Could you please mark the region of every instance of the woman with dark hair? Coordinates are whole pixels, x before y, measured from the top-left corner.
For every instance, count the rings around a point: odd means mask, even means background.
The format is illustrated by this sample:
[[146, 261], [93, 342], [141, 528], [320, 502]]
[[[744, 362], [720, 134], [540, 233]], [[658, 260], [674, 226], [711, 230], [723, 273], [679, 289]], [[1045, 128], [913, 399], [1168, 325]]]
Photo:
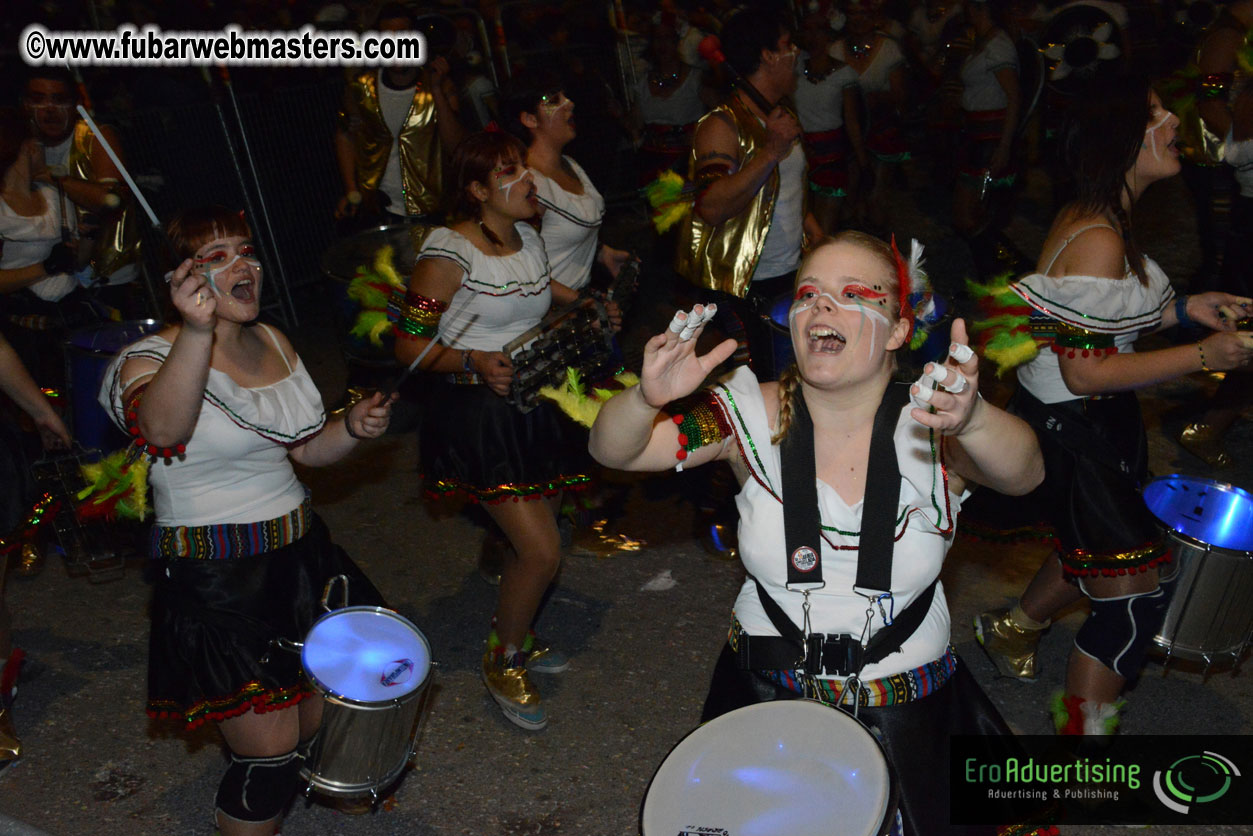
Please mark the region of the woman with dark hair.
[[[1094, 84], [1072, 108], [1061, 138], [1064, 160], [1074, 176], [1076, 198], [1062, 208], [1045, 241], [1037, 271], [1013, 283], [1003, 301], [1032, 310], [1021, 333], [1047, 334], [1051, 346], [1018, 368], [1019, 387], [1009, 406], [1035, 428], [1044, 451], [1047, 475], [1043, 486], [1028, 499], [1032, 512], [1046, 516], [1058, 544], [1014, 607], [984, 613], [975, 619], [976, 634], [1003, 675], [1034, 680], [1038, 637], [1057, 610], [1087, 596], [1092, 613], [1078, 632], [1068, 666], [1065, 689], [1053, 712], [1060, 733], [1108, 734], [1116, 727], [1124, 683], [1135, 678], [1168, 604], [1172, 582], [1159, 578], [1170, 559], [1161, 529], [1138, 491], [1147, 476], [1147, 443], [1134, 390], [1191, 373], [1246, 367], [1253, 349], [1219, 313], [1219, 306], [1248, 306], [1251, 300], [1217, 292], [1177, 297], [1161, 268], [1139, 250], [1132, 235], [1131, 210], [1148, 186], [1179, 173], [1175, 118], [1143, 79], [1121, 78]], [[1217, 331], [1198, 342], [1142, 352], [1132, 351], [1138, 335], [1192, 322]]]
[[960, 69], [962, 124], [957, 147], [957, 176], [953, 207], [953, 223], [957, 232], [972, 242], [976, 263], [985, 279], [996, 257], [986, 236], [979, 236], [991, 220], [983, 202], [992, 195], [1005, 193], [1016, 181], [1013, 148], [1021, 107], [1017, 50], [1013, 41], [999, 25], [994, 10], [995, 0], [971, 0], [963, 6], [975, 40]]
[[702, 357], [694, 353], [705, 315], [700, 305], [646, 344], [640, 384], [606, 402], [592, 430], [591, 451], [606, 466], [651, 472], [727, 461], [738, 476], [739, 551], [748, 575], [735, 602], [727, 644], [715, 667], [701, 722], [755, 702], [806, 697], [834, 706], [860, 706], [858, 717], [877, 731], [900, 785], [900, 813], [906, 834], [967, 833], [971, 829], [950, 827], [948, 790], [935, 776], [948, 770], [950, 734], [1009, 734], [999, 714], [950, 646], [950, 618], [939, 574], [963, 502], [976, 482], [1019, 493], [1038, 484], [1043, 474], [1039, 449], [1028, 425], [977, 397], [978, 359], [966, 345], [964, 323], [954, 322], [950, 354], [913, 387], [892, 383], [899, 353], [907, 347], [927, 294], [913, 295], [919, 278], [887, 243], [862, 233], [847, 231], [818, 244], [801, 264], [788, 317], [795, 361], [776, 382], [761, 382], [747, 367], [689, 398], [735, 347], [728, 339]]
[[640, 184], [647, 184], [666, 170], [678, 170], [690, 152], [696, 124], [713, 102], [708, 100], [702, 71], [684, 62], [679, 51], [679, 35], [673, 22], [659, 21], [651, 24], [645, 53], [648, 63], [647, 72], [641, 74], [631, 115], [630, 126], [639, 144]]
[[902, 130], [902, 118], [908, 102], [908, 93], [905, 57], [898, 43], [882, 30], [887, 25], [882, 12], [883, 0], [846, 0], [847, 23], [844, 37], [831, 48], [831, 56], [852, 66], [859, 76], [859, 86], [865, 105], [864, 145], [874, 161], [868, 191], [858, 196], [858, 210], [873, 227], [885, 226], [888, 178], [896, 166], [911, 159], [911, 152]]
[[569, 667], [565, 657], [540, 645], [531, 629], [543, 597], [560, 566], [560, 539], [555, 518], [563, 491], [583, 487], [587, 481], [576, 445], [568, 443], [557, 409], [546, 403], [524, 414], [506, 400], [515, 371], [502, 346], [539, 323], [552, 305], [572, 302], [577, 293], [553, 279], [541, 237], [528, 222], [538, 208], [534, 183], [524, 161], [525, 149], [514, 136], [499, 131], [472, 134], [453, 153], [446, 196], [450, 226], [433, 229], [420, 250], [397, 327], [396, 357], [409, 365], [437, 337], [420, 367], [439, 379], [432, 401], [441, 406], [426, 413], [420, 432], [420, 452], [427, 495], [456, 495], [481, 504], [512, 547], [503, 562], [497, 608], [482, 661], [482, 678], [508, 720], [529, 731], [545, 728], [548, 717], [527, 671], [558, 672]]
[[803, 142], [809, 168], [808, 179], [811, 211], [824, 231], [833, 232], [838, 228], [841, 206], [849, 191], [852, 163], [861, 172], [869, 172], [869, 161], [862, 140], [857, 88], [859, 75], [851, 66], [833, 57], [829, 51], [833, 41], [828, 15], [815, 12], [805, 16], [797, 41], [804, 51], [798, 60], [797, 67], [799, 77], [794, 96], [798, 117], [804, 131]]
[[147, 474], [154, 491], [155, 521], [150, 538], [151, 557], [160, 563], [151, 610], [148, 686], [149, 716], [183, 719], [189, 729], [213, 720], [231, 751], [231, 762], [216, 791], [216, 822], [223, 836], [269, 836], [296, 792], [304, 751], [320, 724], [323, 701], [308, 688], [298, 654], [272, 648], [275, 639], [302, 640], [322, 611], [319, 603], [328, 580], [347, 575], [352, 604], [381, 605], [379, 593], [329, 535], [291, 465], [324, 466], [345, 457], [362, 439], [379, 437], [387, 427], [391, 405], [377, 393], [353, 406], [342, 418], [328, 421], [317, 388], [287, 338], [273, 327], [258, 323], [263, 277], [249, 228], [239, 212], [211, 206], [186, 211], [167, 227], [175, 255], [183, 259], [170, 276], [170, 297], [181, 320], [124, 349], [105, 372], [99, 399], [114, 421], [155, 459]]
[[514, 85], [505, 95], [502, 117], [508, 130], [527, 144], [525, 163], [533, 179], [541, 222], [541, 233], [553, 280], [575, 291], [582, 290], [590, 281], [593, 264], [600, 263], [615, 277], [629, 254], [600, 243], [598, 235], [604, 216], [604, 199], [582, 168], [562, 151], [577, 135], [574, 116], [575, 105], [566, 95], [560, 78], [553, 74], [540, 72]]

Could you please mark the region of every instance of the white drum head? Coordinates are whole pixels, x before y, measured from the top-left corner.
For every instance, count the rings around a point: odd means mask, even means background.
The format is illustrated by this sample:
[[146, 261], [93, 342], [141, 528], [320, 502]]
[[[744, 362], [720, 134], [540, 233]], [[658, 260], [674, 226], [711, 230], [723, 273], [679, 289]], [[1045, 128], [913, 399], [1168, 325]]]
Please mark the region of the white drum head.
[[429, 646], [425, 638], [413, 624], [393, 611], [374, 607], [350, 607], [328, 613], [316, 622], [305, 639], [301, 656], [304, 669], [311, 680], [328, 694], [362, 703], [388, 702], [402, 698], [420, 687], [428, 675], [431, 659]]
[[855, 720], [839, 710], [808, 699], [755, 704], [720, 716], [692, 732], [671, 751], [654, 776], [642, 807], [643, 836], [672, 836], [683, 833], [715, 833], [730, 836], [871, 836], [879, 832], [890, 805], [890, 774], [877, 740]]

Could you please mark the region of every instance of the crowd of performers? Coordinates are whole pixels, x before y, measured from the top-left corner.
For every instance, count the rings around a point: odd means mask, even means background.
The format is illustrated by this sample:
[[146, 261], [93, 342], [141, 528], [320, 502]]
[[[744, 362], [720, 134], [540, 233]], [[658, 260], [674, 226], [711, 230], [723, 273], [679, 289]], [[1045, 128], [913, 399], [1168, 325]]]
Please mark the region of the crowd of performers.
[[[1133, 210], [1147, 188], [1180, 172], [1180, 121], [1143, 77], [1097, 72], [1073, 89], [1055, 144], [1074, 191], [1058, 211], [1033, 270], [1008, 282], [976, 285], [988, 322], [952, 320], [946, 343], [910, 384], [896, 382], [939, 318], [919, 247], [844, 226], [890, 230], [891, 165], [908, 159], [901, 125], [904, 52], [870, 2], [848, 2], [840, 39], [824, 6], [806, 16], [801, 56], [786, 18], [770, 6], [743, 8], [722, 21], [719, 56], [739, 83], [690, 127], [672, 131], [648, 122], [649, 98], [702, 90], [682, 35], [659, 20], [651, 51], [660, 69], [640, 92], [641, 140], [656, 171], [684, 159], [686, 205], [673, 209], [675, 264], [700, 301], [646, 343], [638, 383], [603, 401], [586, 446], [553, 403], [523, 413], [506, 400], [516, 370], [503, 346], [586, 293], [594, 268], [616, 275], [628, 256], [598, 241], [606, 204], [582, 167], [562, 152], [576, 135], [575, 106], [560, 78], [532, 72], [500, 97], [499, 124], [479, 133], [449, 130], [449, 101], [423, 87], [427, 145], [397, 143], [393, 161], [428, 175], [425, 194], [400, 189], [423, 212], [438, 203], [444, 222], [427, 233], [394, 311], [395, 359], [417, 364], [433, 385], [418, 437], [425, 490], [478, 502], [491, 518], [500, 567], [496, 611], [485, 619], [481, 679], [506, 719], [528, 732], [545, 728], [549, 710], [529, 673], [566, 671], [569, 660], [532, 630], [562, 557], [557, 515], [563, 494], [587, 487], [598, 464], [622, 470], [688, 469], [727, 461], [737, 481], [738, 553], [746, 571], [701, 717], [706, 720], [750, 703], [801, 697], [862, 708], [859, 719], [877, 730], [902, 787], [896, 833], [948, 833], [947, 737], [960, 732], [1009, 735], [1004, 721], [953, 649], [949, 609], [938, 577], [963, 508], [1004, 523], [1017, 511], [1046, 512], [1057, 545], [1015, 606], [979, 615], [975, 634], [1004, 676], [1035, 678], [1035, 642], [1058, 610], [1087, 597], [1091, 613], [1077, 634], [1056, 714], [1059, 733], [1109, 734], [1172, 593], [1166, 539], [1138, 493], [1147, 474], [1146, 437], [1134, 390], [1197, 372], [1245, 370], [1253, 359], [1253, 336], [1236, 325], [1253, 313], [1253, 298], [1210, 288], [1183, 296], [1134, 239]], [[147, 458], [155, 520], [145, 542], [157, 566], [150, 641], [148, 712], [219, 728], [232, 756], [216, 794], [216, 823], [223, 835], [275, 833], [318, 725], [323, 702], [308, 688], [294, 654], [268, 653], [272, 641], [306, 633], [327, 579], [348, 575], [353, 604], [383, 604], [382, 596], [330, 537], [291, 465], [329, 465], [388, 429], [392, 400], [376, 392], [332, 419], [287, 336], [258, 320], [263, 276], [248, 223], [239, 212], [211, 205], [184, 211], [166, 227], [178, 262], [168, 275], [168, 325], [120, 352], [106, 373], [98, 399]], [[1021, 98], [995, 3], [970, 1], [964, 11], [974, 45], [961, 69], [963, 128], [952, 220], [976, 235], [987, 189], [1008, 180]], [[348, 93], [338, 146], [346, 215], [367, 209], [383, 181], [408, 175], [351, 143], [371, 117], [390, 132], [369, 73]], [[6, 346], [0, 345], [0, 386], [33, 420], [49, 446], [67, 445], [70, 436]], [[16, 217], [42, 216], [32, 147], [19, 141], [7, 160], [3, 208]], [[1227, 160], [1245, 161], [1253, 138], [1249, 90], [1207, 76], [1228, 104]], [[11, 708], [18, 661], [1, 608], [0, 761], [20, 754]], [[980, 362], [1017, 370], [1018, 388], [1004, 409], [979, 396]], [[789, 346], [781, 349], [763, 311], [784, 296]], [[1180, 344], [1135, 352], [1139, 336], [1180, 327]], [[1223, 14], [1253, 29], [1253, 2], [1239, 0]], [[438, 161], [439, 183], [401, 147]], [[841, 205], [857, 177], [858, 206]], [[844, 105], [857, 88], [865, 107]]]

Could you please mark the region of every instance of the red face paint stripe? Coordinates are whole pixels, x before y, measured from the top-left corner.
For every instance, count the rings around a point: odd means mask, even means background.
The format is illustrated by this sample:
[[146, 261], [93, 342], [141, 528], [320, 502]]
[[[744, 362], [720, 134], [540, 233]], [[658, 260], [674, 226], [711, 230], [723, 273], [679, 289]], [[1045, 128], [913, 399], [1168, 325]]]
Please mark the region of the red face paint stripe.
[[887, 298], [888, 294], [872, 290], [866, 287], [858, 285], [849, 285], [844, 288], [842, 292], [847, 294], [851, 294], [859, 297], [874, 301], [882, 300]]

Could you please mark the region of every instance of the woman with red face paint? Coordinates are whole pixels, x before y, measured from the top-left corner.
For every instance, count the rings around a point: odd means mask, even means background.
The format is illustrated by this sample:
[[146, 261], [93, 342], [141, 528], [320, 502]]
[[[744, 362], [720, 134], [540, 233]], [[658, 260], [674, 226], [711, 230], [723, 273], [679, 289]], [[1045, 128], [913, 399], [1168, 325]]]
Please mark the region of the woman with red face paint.
[[559, 567], [562, 551], [555, 516], [563, 492], [587, 485], [585, 456], [579, 455], [556, 408], [545, 402], [525, 414], [506, 400], [515, 372], [502, 347], [540, 322], [551, 306], [574, 301], [577, 293], [552, 278], [543, 242], [527, 220], [535, 214], [537, 203], [533, 178], [525, 163], [525, 149], [516, 138], [499, 130], [471, 135], [454, 150], [446, 199], [451, 226], [434, 229], [422, 246], [397, 323], [396, 357], [409, 365], [438, 338], [420, 366], [438, 379], [431, 400], [440, 407], [426, 412], [419, 434], [425, 491], [430, 496], [454, 496], [481, 504], [508, 542], [489, 540], [486, 548], [504, 551], [497, 608], [480, 669], [487, 688], [509, 722], [531, 731], [546, 727], [547, 713], [529, 673], [563, 671], [569, 666], [564, 656], [539, 644], [531, 628], [544, 595]]
[[600, 243], [598, 235], [605, 215], [605, 200], [580, 165], [562, 151], [576, 136], [575, 103], [568, 98], [558, 77], [547, 73], [534, 73], [538, 78], [532, 83], [516, 83], [505, 93], [502, 116], [506, 129], [528, 144], [525, 161], [535, 185], [541, 234], [548, 257], [553, 279], [578, 292], [588, 286], [594, 264], [600, 264], [612, 276], [616, 276], [629, 254]]
[[185, 212], [167, 228], [175, 253], [184, 259], [170, 274], [170, 298], [182, 319], [124, 349], [105, 373], [99, 399], [112, 418], [154, 457], [147, 476], [154, 492], [155, 520], [150, 539], [151, 555], [159, 564], [151, 613], [148, 711], [151, 716], [183, 719], [189, 728], [213, 720], [231, 751], [231, 761], [216, 795], [216, 822], [223, 836], [269, 836], [297, 789], [304, 749], [318, 728], [323, 701], [306, 686], [298, 654], [272, 648], [274, 639], [302, 640], [322, 611], [320, 600], [328, 580], [347, 575], [352, 604], [382, 604], [379, 593], [330, 537], [291, 465], [323, 466], [343, 458], [363, 439], [379, 437], [387, 428], [391, 405], [378, 394], [355, 405], [342, 419], [327, 420], [318, 390], [285, 335], [257, 322], [264, 278], [248, 225], [238, 213], [212, 206]]
[[[882, 241], [861, 233], [845, 232], [816, 245], [800, 265], [789, 321], [796, 361], [777, 382], [760, 383], [747, 368], [690, 397], [735, 346], [729, 339], [701, 357], [694, 348], [709, 313], [699, 305], [646, 344], [640, 385], [607, 401], [593, 427], [590, 451], [604, 465], [627, 470], [662, 470], [728, 460], [739, 478], [739, 548], [748, 576], [736, 601], [727, 645], [717, 663], [701, 720], [762, 700], [810, 697], [832, 705], [859, 703], [861, 720], [877, 728], [899, 782], [905, 834], [948, 833], [948, 792], [934, 774], [947, 769], [950, 733], [1007, 733], [1003, 722], [950, 646], [949, 612], [938, 576], [954, 532], [956, 513], [976, 482], [1006, 491], [1028, 490], [1043, 478], [1039, 449], [1027, 424], [977, 398], [978, 366], [960, 319], [952, 325], [953, 344], [946, 362], [927, 365], [925, 375], [912, 387], [892, 382], [898, 351], [909, 345], [916, 317], [927, 305], [906, 262]], [[811, 637], [822, 643], [822, 654], [802, 654], [803, 642]]]

